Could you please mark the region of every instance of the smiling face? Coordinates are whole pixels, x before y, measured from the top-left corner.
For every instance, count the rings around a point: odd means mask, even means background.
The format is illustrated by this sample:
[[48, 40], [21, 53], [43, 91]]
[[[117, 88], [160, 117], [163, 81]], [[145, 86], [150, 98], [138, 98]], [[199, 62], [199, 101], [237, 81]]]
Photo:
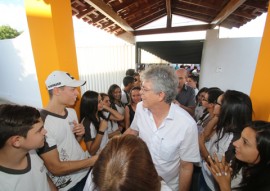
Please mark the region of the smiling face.
[[121, 100], [121, 89], [119, 88], [117, 88], [112, 92], [114, 99], [118, 101]]
[[241, 135], [240, 139], [239, 139], [232, 144], [235, 146], [235, 157], [239, 160], [247, 163], [253, 165], [251, 164], [256, 164], [260, 161], [259, 152], [257, 149], [256, 134], [256, 132], [252, 129], [250, 127], [246, 127], [242, 132]]
[[141, 97], [140, 90], [136, 89], [135, 89], [130, 92], [131, 96], [132, 102], [137, 104], [137, 103], [141, 101]]
[[143, 106], [146, 108], [150, 109], [155, 105], [158, 103], [158, 94], [153, 91], [153, 89], [152, 82], [148, 81], [144, 81], [142, 84], [141, 90], [140, 92], [143, 103]]

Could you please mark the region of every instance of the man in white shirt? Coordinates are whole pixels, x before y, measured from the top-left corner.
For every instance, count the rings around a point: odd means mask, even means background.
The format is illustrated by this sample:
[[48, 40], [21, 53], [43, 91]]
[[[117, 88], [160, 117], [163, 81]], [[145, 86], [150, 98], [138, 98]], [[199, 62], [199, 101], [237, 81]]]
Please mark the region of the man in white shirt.
[[142, 87], [141, 92], [142, 102], [138, 103], [134, 119], [129, 129], [124, 134], [135, 134], [142, 138], [146, 143], [150, 151], [154, 163], [160, 177], [161, 176], [171, 189], [175, 191], [188, 191], [190, 186], [193, 170], [193, 163], [200, 161], [199, 149], [197, 137], [198, 135], [196, 123], [192, 117], [184, 110], [172, 102], [174, 100], [177, 93], [178, 80], [173, 69], [168, 66], [163, 66], [159, 65], [148, 68], [142, 75]]

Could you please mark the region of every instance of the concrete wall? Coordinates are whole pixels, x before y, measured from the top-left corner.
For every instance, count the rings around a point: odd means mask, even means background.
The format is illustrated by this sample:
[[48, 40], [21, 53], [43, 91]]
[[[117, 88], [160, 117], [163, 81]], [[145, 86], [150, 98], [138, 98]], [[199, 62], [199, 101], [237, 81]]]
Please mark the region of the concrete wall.
[[225, 91], [225, 90], [230, 89], [241, 91], [249, 95], [257, 62], [258, 53], [260, 48], [261, 38], [234, 38], [218, 39], [218, 30], [208, 30], [203, 50], [201, 67], [200, 84], [200, 88], [205, 87], [218, 87]]
[[0, 54], [1, 52], [0, 61], [0, 98], [16, 103], [21, 104], [29, 105], [35, 107], [42, 107], [41, 97], [40, 95], [39, 86], [37, 82], [36, 70], [31, 47], [30, 38], [28, 31], [26, 31], [16, 38], [11, 40], [0, 40]]
[[[207, 37], [204, 46], [202, 61], [200, 83], [200, 87], [211, 87], [215, 86], [219, 87], [223, 90], [232, 89], [242, 91], [249, 94], [251, 88], [259, 50], [260, 46], [261, 38], [244, 38], [222, 39], [218, 39], [217, 36], [218, 31], [212, 30], [207, 32]], [[37, 80], [35, 66], [28, 32], [26, 30], [23, 34], [15, 39], [9, 40], [0, 40], [0, 50], [1, 54], [0, 59], [0, 98], [6, 99], [12, 102], [30, 105], [36, 107], [42, 107], [41, 97]], [[77, 54], [80, 65], [79, 50], [77, 49]]]

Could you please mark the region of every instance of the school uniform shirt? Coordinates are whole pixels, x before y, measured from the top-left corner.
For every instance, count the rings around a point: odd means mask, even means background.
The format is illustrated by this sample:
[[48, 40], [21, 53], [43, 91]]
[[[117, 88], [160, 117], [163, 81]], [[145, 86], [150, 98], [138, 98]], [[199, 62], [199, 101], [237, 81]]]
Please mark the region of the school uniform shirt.
[[[83, 122], [85, 129], [85, 135], [84, 140], [85, 142], [94, 141], [97, 135], [97, 131], [93, 123], [86, 119], [84, 119]], [[107, 128], [104, 132], [104, 136], [103, 134], [102, 138], [99, 149], [98, 149], [97, 153], [103, 149], [107, 144], [109, 140], [108, 135], [108, 133]], [[101, 118], [100, 120], [102, 120]]]
[[0, 191], [50, 191], [50, 190], [46, 174], [47, 170], [42, 159], [36, 154], [36, 151], [32, 150], [27, 154], [27, 166], [25, 169], [19, 170], [7, 168], [0, 166]]
[[[46, 110], [41, 110], [41, 116], [44, 122], [44, 127], [47, 131], [46, 138], [46, 142], [44, 148], [38, 154], [42, 154], [50, 151], [54, 149], [58, 149], [59, 157], [60, 161], [67, 161], [82, 160], [87, 158], [90, 156], [88, 152], [84, 152], [82, 148], [76, 139], [75, 135], [72, 131], [74, 127], [73, 121], [78, 121], [77, 116], [75, 110], [70, 108], [66, 108], [65, 111], [66, 115], [62, 116], [50, 112]], [[89, 170], [88, 168], [61, 176], [55, 176], [49, 173], [49, 175], [54, 183], [60, 191], [68, 190], [74, 186], [82, 179], [86, 176]]]
[[[118, 123], [117, 122], [112, 120], [108, 120], [108, 128], [107, 129], [108, 135], [118, 130]], [[106, 112], [108, 111], [103, 111], [103, 115], [104, 115], [107, 120], [111, 114], [112, 113]]]
[[[225, 133], [225, 134], [222, 139], [220, 139], [218, 143], [216, 141], [218, 140], [218, 136], [216, 132], [205, 144], [208, 151], [211, 156], [214, 156], [214, 153], [216, 153], [220, 161], [222, 159], [222, 155], [227, 151], [231, 142], [233, 138], [233, 133]], [[218, 185], [215, 182], [214, 178], [209, 170], [206, 165], [207, 164], [206, 161], [203, 161], [202, 164], [202, 173], [206, 183], [208, 187], [212, 190], [216, 190]]]

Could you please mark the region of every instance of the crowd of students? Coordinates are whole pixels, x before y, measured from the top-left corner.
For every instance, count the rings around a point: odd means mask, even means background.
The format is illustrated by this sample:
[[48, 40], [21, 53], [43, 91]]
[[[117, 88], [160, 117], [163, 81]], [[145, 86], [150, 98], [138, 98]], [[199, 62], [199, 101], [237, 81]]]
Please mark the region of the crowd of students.
[[[175, 70], [171, 67], [158, 65], [149, 68], [142, 72], [141, 76], [132, 69], [128, 70], [123, 81], [124, 89], [115, 83], [110, 86], [107, 93], [100, 93], [88, 90], [81, 96], [79, 120], [74, 109], [71, 108], [75, 103], [79, 95], [77, 88], [84, 85], [85, 81], [75, 79], [68, 73], [61, 71], [55, 71], [50, 74], [45, 82], [50, 98], [48, 105], [40, 111], [30, 106], [25, 106], [4, 104], [0, 106], [0, 191], [15, 190], [22, 190], [99, 191], [182, 191], [197, 190], [201, 191], [216, 190], [226, 191], [235, 190], [254, 190], [263, 191], [270, 190], [270, 151], [270, 123], [265, 121], [252, 121], [252, 102], [249, 96], [242, 92], [231, 90], [223, 91], [217, 87], [201, 88], [197, 86], [192, 87], [192, 77], [188, 78], [188, 72], [182, 68]], [[85, 142], [86, 150], [82, 150], [80, 143]]]

